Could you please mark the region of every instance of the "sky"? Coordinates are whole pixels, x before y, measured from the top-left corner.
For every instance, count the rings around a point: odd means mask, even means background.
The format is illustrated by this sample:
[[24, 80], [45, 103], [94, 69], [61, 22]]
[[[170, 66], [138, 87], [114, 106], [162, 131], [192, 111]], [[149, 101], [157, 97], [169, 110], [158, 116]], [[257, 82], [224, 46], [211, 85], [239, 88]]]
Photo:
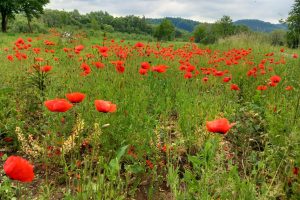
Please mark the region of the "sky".
[[280, 19], [286, 19], [291, 8], [295, 0], [50, 0], [50, 3], [45, 7], [49, 9], [55, 9], [69, 11], [76, 9], [83, 14], [93, 11], [105, 11], [114, 16], [124, 16], [129, 15], [144, 16], [148, 18], [179, 17], [204, 22], [214, 22], [219, 19], [224, 15], [228, 15], [235, 21], [241, 19], [258, 19], [277, 24]]

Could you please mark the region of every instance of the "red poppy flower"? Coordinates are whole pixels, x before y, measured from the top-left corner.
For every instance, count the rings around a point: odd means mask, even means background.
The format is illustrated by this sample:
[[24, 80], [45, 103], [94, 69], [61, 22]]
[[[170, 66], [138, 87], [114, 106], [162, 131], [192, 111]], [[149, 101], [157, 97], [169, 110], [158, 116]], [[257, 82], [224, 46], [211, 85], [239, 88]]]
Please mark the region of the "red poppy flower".
[[40, 62], [44, 61], [44, 59], [42, 58], [35, 58], [35, 61]]
[[153, 169], [154, 165], [153, 164], [150, 160], [146, 160], [146, 162], [147, 166], [151, 169]]
[[115, 67], [118, 72], [120, 73], [124, 73], [125, 69], [126, 68], [122, 65], [116, 65]]
[[228, 120], [225, 118], [220, 118], [222, 119], [218, 119], [213, 121], [207, 121], [206, 124], [207, 129], [209, 132], [225, 134], [229, 131], [231, 127], [235, 125], [237, 123], [232, 123], [230, 124]]
[[141, 64], [141, 68], [146, 69], [150, 69], [151, 66], [150, 65], [148, 62], [142, 62]]
[[204, 77], [202, 80], [204, 81], [202, 82], [207, 82], [208, 81], [208, 77]]
[[53, 100], [48, 100], [44, 102], [44, 104], [47, 108], [49, 111], [54, 112], [65, 112], [70, 109], [71, 109], [73, 105], [70, 103], [65, 99], [55, 99]]
[[47, 72], [51, 70], [52, 68], [52, 66], [46, 65], [47, 66], [43, 66], [40, 70], [43, 72]]
[[117, 104], [114, 104], [109, 101], [99, 100], [95, 100], [95, 106], [98, 111], [101, 112], [107, 113], [108, 112], [115, 112], [117, 108], [116, 105]]
[[31, 182], [34, 178], [33, 165], [32, 165], [26, 160], [21, 157], [17, 156], [10, 156], [5, 162], [3, 167], [6, 174], [9, 178], [23, 182]]
[[296, 58], [294, 59], [298, 58], [298, 54], [294, 53], [296, 54], [293, 54], [293, 58]]
[[99, 68], [104, 68], [105, 65], [103, 63], [99, 62], [94, 62], [93, 64], [96, 68], [101, 69]]
[[276, 82], [272, 82], [272, 81], [267, 84], [272, 87], [276, 87], [277, 85], [277, 83]]
[[276, 75], [275, 75], [270, 78], [271, 82], [275, 83], [279, 83], [281, 79], [282, 78]]
[[83, 50], [84, 48], [84, 46], [83, 45], [79, 45], [75, 47], [75, 51], [79, 52]]
[[85, 97], [85, 94], [78, 92], [73, 92], [75, 93], [70, 93], [66, 94], [67, 99], [71, 102], [73, 103], [77, 103], [82, 102]]
[[13, 61], [14, 58], [13, 55], [8, 55], [7, 58], [9, 61]]
[[186, 72], [184, 76], [185, 79], [189, 79], [193, 77], [191, 76], [193, 76], [191, 72]]
[[288, 91], [293, 90], [293, 87], [292, 86], [288, 86], [284, 89]]
[[235, 84], [231, 84], [231, 90], [240, 90], [240, 87], [239, 89], [238, 85]]
[[80, 74], [84, 76], [85, 76], [89, 74], [90, 74], [91, 70], [91, 68], [89, 67], [90, 66], [85, 63], [82, 63], [81, 65], [81, 69], [82, 69], [85, 71]]
[[167, 71], [166, 70], [168, 67], [164, 65], [159, 65], [154, 67], [153, 66], [152, 71], [155, 71], [159, 73], [163, 73]]
[[259, 85], [257, 88], [257, 90], [264, 91], [262, 90], [267, 90], [267, 86], [263, 85]]
[[139, 72], [141, 75], [146, 75], [148, 71], [147, 69], [141, 68], [140, 67]]
[[224, 77], [223, 80], [223, 82], [229, 82], [231, 79], [231, 77]]
[[140, 42], [137, 42], [135, 45], [135, 47], [141, 48], [144, 47], [144, 44]]

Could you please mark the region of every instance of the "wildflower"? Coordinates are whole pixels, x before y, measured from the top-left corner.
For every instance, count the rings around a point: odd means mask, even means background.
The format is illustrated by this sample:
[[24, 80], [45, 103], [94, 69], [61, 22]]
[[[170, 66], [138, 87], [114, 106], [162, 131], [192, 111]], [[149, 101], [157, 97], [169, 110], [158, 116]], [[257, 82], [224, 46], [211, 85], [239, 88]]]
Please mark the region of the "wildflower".
[[75, 93], [70, 93], [66, 94], [67, 99], [71, 102], [74, 103], [78, 103], [82, 102], [85, 97], [85, 94], [78, 92], [73, 92]]
[[240, 90], [240, 89], [237, 84], [231, 84], [231, 90]]
[[26, 160], [21, 157], [17, 156], [10, 156], [5, 162], [3, 167], [6, 174], [9, 178], [23, 182], [32, 182], [32, 181], [34, 178], [33, 165], [32, 165]]
[[46, 65], [47, 66], [43, 66], [40, 70], [43, 72], [47, 72], [51, 70], [52, 68], [52, 66]]
[[141, 68], [149, 70], [147, 69], [150, 69], [151, 66], [150, 65], [148, 62], [142, 62], [141, 64]]
[[279, 83], [281, 79], [282, 78], [276, 75], [275, 75], [270, 78], [271, 82], [275, 83]]
[[7, 58], [9, 61], [13, 61], [14, 58], [13, 55], [8, 55]]
[[184, 76], [185, 79], [188, 79], [192, 78], [192, 73], [190, 72], [186, 72]]
[[224, 134], [224, 135], [229, 131], [231, 127], [235, 125], [237, 123], [232, 123], [230, 124], [228, 120], [225, 118], [220, 118], [222, 119], [218, 119], [213, 121], [207, 121], [206, 124], [207, 129], [209, 132], [218, 133]]
[[139, 72], [141, 75], [146, 75], [148, 70], [143, 68], [141, 68], [140, 67]]
[[95, 100], [95, 106], [98, 111], [101, 112], [107, 113], [108, 112], [115, 112], [117, 108], [116, 105], [117, 104], [114, 104], [109, 101], [99, 100]]
[[91, 68], [89, 67], [90, 66], [85, 63], [82, 63], [81, 65], [81, 69], [85, 70], [80, 74], [84, 76], [85, 76], [89, 74], [90, 74], [91, 70]]
[[48, 100], [44, 102], [44, 104], [47, 108], [49, 111], [54, 112], [65, 112], [72, 108], [73, 105], [69, 103], [66, 99], [56, 99], [52, 100]]
[[207, 82], [208, 81], [208, 77], [204, 77], [202, 80], [204, 81], [202, 82]]
[[144, 47], [144, 44], [140, 42], [137, 42], [135, 45], [135, 47], [140, 48]]
[[154, 165], [153, 164], [150, 160], [146, 160], [146, 162], [147, 166], [151, 169], [153, 169]]
[[168, 67], [164, 65], [159, 65], [154, 67], [153, 66], [152, 71], [155, 71], [159, 73], [163, 73], [167, 71], [166, 70]]
[[229, 82], [231, 79], [231, 77], [224, 77], [223, 80], [223, 82]]
[[288, 91], [293, 90], [293, 87], [292, 86], [288, 86], [284, 89]]
[[99, 62], [94, 62], [93, 64], [96, 68], [101, 69], [99, 68], [104, 68], [105, 65], [103, 63]]
[[83, 45], [79, 45], [75, 47], [75, 52], [79, 52], [83, 50], [84, 48], [84, 46]]
[[259, 85], [257, 88], [257, 90], [258, 90], [262, 91], [267, 90], [267, 86], [263, 85]]

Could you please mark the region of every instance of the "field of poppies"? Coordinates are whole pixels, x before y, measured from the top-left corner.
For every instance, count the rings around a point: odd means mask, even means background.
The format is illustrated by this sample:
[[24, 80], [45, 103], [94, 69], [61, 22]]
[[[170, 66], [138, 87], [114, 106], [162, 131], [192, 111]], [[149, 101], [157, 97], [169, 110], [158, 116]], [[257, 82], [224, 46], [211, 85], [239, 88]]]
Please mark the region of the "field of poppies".
[[89, 38], [83, 32], [68, 38], [53, 29], [49, 35], [0, 35], [0, 165], [0, 199], [250, 199], [300, 199], [300, 57], [300, 51], [279, 47], [273, 47], [252, 41], [234, 43], [230, 40], [210, 46], [203, 46], [192, 42], [162, 42], [134, 41], [101, 34]]

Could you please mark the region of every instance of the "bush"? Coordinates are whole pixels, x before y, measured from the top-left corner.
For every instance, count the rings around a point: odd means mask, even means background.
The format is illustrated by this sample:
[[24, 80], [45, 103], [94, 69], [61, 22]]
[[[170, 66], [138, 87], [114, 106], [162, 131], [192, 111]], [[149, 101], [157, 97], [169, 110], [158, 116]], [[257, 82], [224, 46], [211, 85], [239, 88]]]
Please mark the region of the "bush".
[[[16, 17], [12, 24], [10, 25], [9, 30], [10, 32], [19, 33], [29, 33], [30, 31], [27, 20], [24, 16], [20, 15], [18, 16], [16, 16]], [[36, 19], [32, 21], [31, 24], [32, 31], [35, 33], [46, 33], [48, 32], [46, 27], [41, 23], [37, 20]]]
[[286, 31], [282, 30], [275, 30], [271, 32], [269, 36], [271, 45], [276, 46], [281, 46], [285, 45], [286, 41]]

